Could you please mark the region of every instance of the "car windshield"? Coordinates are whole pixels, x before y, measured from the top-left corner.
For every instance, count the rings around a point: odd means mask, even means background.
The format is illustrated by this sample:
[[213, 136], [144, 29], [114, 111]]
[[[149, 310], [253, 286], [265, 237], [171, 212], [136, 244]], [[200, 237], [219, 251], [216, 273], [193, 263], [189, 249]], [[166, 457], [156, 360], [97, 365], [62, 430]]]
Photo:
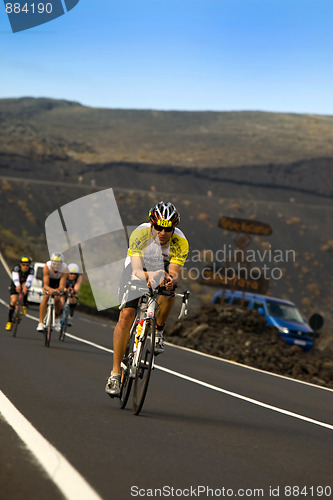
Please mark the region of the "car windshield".
[[301, 315], [296, 307], [291, 305], [268, 301], [267, 302], [267, 308], [270, 315], [274, 317], [292, 321], [303, 322]]

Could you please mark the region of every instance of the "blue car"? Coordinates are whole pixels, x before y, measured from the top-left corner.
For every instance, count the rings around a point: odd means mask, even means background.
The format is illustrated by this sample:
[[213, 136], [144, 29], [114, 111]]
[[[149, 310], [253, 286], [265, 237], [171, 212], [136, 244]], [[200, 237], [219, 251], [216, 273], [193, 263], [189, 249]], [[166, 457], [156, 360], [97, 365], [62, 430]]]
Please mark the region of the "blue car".
[[290, 345], [296, 345], [300, 347], [305, 351], [310, 350], [313, 346], [314, 340], [316, 336], [314, 332], [302, 317], [296, 306], [292, 302], [268, 296], [251, 293], [244, 293], [240, 291], [233, 292], [227, 289], [218, 291], [214, 297], [212, 303], [214, 304], [221, 303], [222, 297], [225, 304], [234, 305], [241, 305], [256, 310], [266, 318], [266, 324], [274, 326], [277, 328], [282, 338]]

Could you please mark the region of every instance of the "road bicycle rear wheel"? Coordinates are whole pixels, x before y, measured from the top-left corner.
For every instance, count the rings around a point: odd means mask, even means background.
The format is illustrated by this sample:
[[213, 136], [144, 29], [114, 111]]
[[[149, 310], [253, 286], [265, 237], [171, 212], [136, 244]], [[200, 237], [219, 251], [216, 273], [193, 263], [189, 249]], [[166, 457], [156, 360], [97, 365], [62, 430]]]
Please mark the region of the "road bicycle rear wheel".
[[133, 414], [138, 415], [143, 407], [148, 387], [152, 367], [155, 342], [155, 321], [150, 319], [151, 320], [146, 320], [146, 329], [143, 341], [138, 343], [139, 356], [134, 380], [133, 399]]

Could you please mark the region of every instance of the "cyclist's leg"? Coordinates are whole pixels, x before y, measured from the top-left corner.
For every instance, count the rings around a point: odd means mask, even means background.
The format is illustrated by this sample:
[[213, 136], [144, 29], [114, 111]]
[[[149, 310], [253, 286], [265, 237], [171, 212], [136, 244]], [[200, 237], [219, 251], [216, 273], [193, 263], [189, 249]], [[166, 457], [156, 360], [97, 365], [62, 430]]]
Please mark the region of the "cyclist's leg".
[[[113, 334], [113, 347], [114, 351], [113, 356], [113, 367], [105, 387], [105, 391], [112, 397], [119, 397], [121, 390], [121, 363], [123, 360], [129, 340], [130, 336], [131, 327], [134, 321], [139, 298], [131, 296], [131, 293], [128, 297], [127, 302], [120, 312], [118, 321]], [[132, 269], [130, 265], [124, 268], [120, 282], [119, 289], [119, 303], [122, 303], [125, 290], [124, 287], [130, 280]]]
[[[9, 306], [8, 313], [8, 323], [12, 323], [13, 316], [15, 308], [15, 305], [10, 304]], [[9, 328], [12, 325], [8, 325]]]
[[18, 295], [17, 292], [14, 293], [13, 294], [11, 289], [10, 302], [10, 303], [8, 311], [8, 320], [6, 326], [6, 330], [11, 330], [13, 318], [14, 310], [15, 310], [15, 306], [17, 302]]
[[136, 311], [136, 307], [124, 307], [120, 312], [119, 318], [113, 334], [113, 347], [114, 351], [113, 358], [113, 366], [112, 373], [120, 373], [120, 365], [126, 350], [127, 345], [129, 341], [130, 330], [133, 322], [135, 318]]
[[62, 295], [62, 297], [56, 295], [55, 297], [54, 295], [55, 307], [55, 315], [56, 319], [59, 317], [61, 312], [63, 308], [65, 303], [65, 299]]
[[124, 307], [120, 312], [118, 321], [113, 333], [113, 346], [114, 350], [113, 357], [113, 367], [106, 384], [105, 391], [112, 397], [120, 397], [121, 389], [121, 363], [125, 354], [127, 346], [129, 342], [131, 328], [135, 318], [137, 306], [140, 298], [136, 298], [126, 303]]
[[61, 322], [60, 324], [61, 319], [60, 317], [62, 309], [64, 304], [63, 303], [64, 297], [56, 296], [54, 296], [54, 318], [55, 322], [54, 326], [56, 331], [60, 331], [61, 327]]
[[[114, 350], [113, 359], [113, 368], [111, 373], [119, 374], [121, 373], [120, 366], [124, 356], [129, 340], [131, 327], [135, 318], [136, 311], [139, 301], [139, 297], [137, 296], [137, 292], [132, 292], [130, 291], [127, 297], [127, 301], [123, 308], [120, 312], [118, 321], [113, 333], [113, 346]], [[122, 303], [125, 290], [125, 285], [130, 281], [132, 270], [131, 265], [124, 268], [121, 278], [119, 288], [119, 303]], [[139, 280], [138, 282], [139, 286], [141, 283]]]
[[23, 293], [23, 306], [26, 307], [27, 307], [28, 299], [28, 291], [27, 293]]
[[174, 305], [175, 301], [175, 297], [168, 297], [161, 295], [160, 295], [158, 299], [159, 307], [157, 313], [157, 325], [162, 326], [160, 327], [164, 326], [171, 311]]
[[136, 309], [132, 308], [126, 308], [121, 310], [117, 324], [114, 331], [113, 340], [113, 347], [114, 351], [113, 358], [113, 368], [110, 375], [107, 380], [105, 390], [111, 397], [120, 397], [121, 391], [121, 363], [125, 354], [127, 346], [129, 341], [131, 326], [134, 320], [136, 312]]
[[157, 312], [156, 321], [156, 331], [155, 344], [155, 348], [154, 352], [155, 356], [164, 352], [164, 328], [168, 317], [174, 305], [175, 297], [168, 297], [160, 295], [158, 299], [159, 307]]
[[12, 295], [11, 293], [10, 300], [10, 308], [13, 308], [14, 311], [14, 309], [18, 299], [18, 293], [13, 293]]
[[70, 300], [70, 307], [69, 305], [70, 312], [70, 316], [72, 317], [74, 316], [74, 312], [77, 302], [77, 301], [76, 297], [71, 297]]
[[42, 298], [39, 309], [39, 323], [43, 323], [44, 318], [46, 314], [47, 307], [49, 298], [49, 295], [43, 295]]

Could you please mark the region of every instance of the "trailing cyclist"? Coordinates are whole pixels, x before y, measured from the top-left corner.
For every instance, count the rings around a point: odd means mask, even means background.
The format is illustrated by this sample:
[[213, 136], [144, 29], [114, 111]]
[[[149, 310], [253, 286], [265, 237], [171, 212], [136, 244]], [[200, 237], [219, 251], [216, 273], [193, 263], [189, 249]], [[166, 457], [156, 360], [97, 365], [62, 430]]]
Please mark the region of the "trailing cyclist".
[[25, 316], [27, 311], [27, 306], [28, 292], [34, 277], [34, 269], [31, 265], [31, 258], [25, 255], [21, 257], [21, 258], [18, 264], [13, 267], [12, 272], [12, 278], [10, 286], [10, 303], [8, 315], [8, 321], [6, 325], [6, 330], [10, 331], [12, 327], [12, 322], [15, 306], [17, 302], [19, 293], [22, 291], [23, 293], [23, 305], [22, 312]]
[[[189, 248], [188, 242], [181, 230], [176, 227], [180, 220], [180, 215], [173, 203], [160, 201], [149, 212], [149, 223], [144, 223], [138, 226], [132, 233], [130, 237], [129, 246], [122, 279], [120, 286], [120, 300], [124, 293], [124, 286], [132, 280], [137, 285], [153, 287], [162, 286], [166, 290], [171, 292], [175, 290], [179, 281], [182, 267], [186, 260]], [[133, 322], [140, 297], [129, 293], [127, 302], [120, 312], [119, 319], [113, 334], [113, 345], [114, 349], [112, 370], [106, 384], [105, 391], [112, 396], [119, 397], [120, 391], [120, 366], [129, 341], [130, 329]], [[162, 353], [164, 349], [164, 341], [163, 332], [166, 321], [174, 303], [174, 297], [167, 298], [161, 296], [159, 300], [159, 307], [157, 317], [155, 355]]]
[[58, 295], [64, 290], [69, 271], [67, 264], [63, 262], [63, 254], [55, 252], [51, 255], [51, 259], [43, 266], [43, 292], [44, 294], [41, 301], [39, 309], [39, 323], [37, 327], [37, 331], [44, 332], [44, 327], [43, 320], [45, 316], [48, 302], [50, 294], [54, 294], [55, 304], [55, 328], [58, 332], [60, 329], [60, 320], [59, 316], [61, 311], [62, 306], [61, 297]]
[[64, 292], [71, 295], [70, 300], [70, 305], [68, 322], [68, 326], [72, 326], [72, 320], [77, 302], [77, 295], [80, 289], [83, 280], [82, 275], [79, 274], [79, 267], [76, 263], [72, 263], [68, 265], [69, 273], [66, 282]]

